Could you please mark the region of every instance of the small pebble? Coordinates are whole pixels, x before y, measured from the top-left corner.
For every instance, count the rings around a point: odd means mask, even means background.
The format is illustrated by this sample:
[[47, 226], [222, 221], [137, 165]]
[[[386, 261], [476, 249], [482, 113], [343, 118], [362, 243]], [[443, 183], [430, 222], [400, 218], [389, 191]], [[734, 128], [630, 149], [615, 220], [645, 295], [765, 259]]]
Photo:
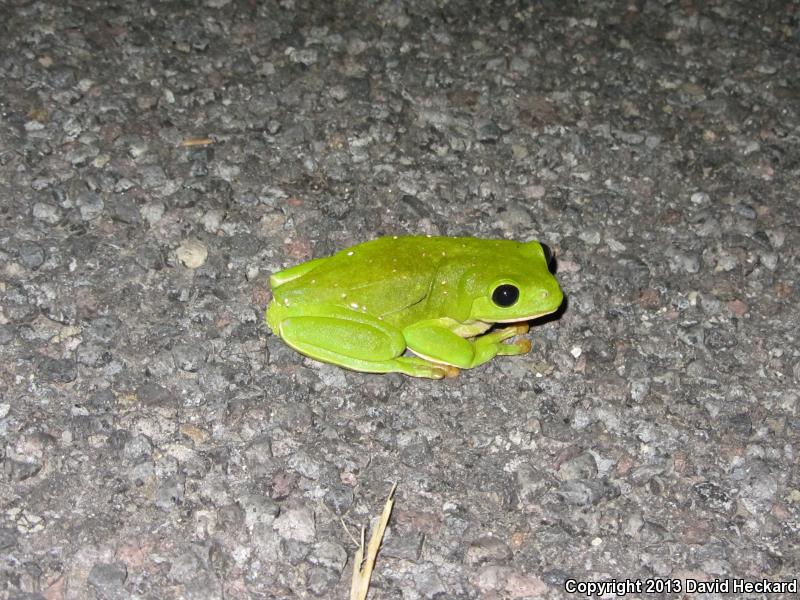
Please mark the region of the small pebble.
[[208, 251], [205, 245], [197, 239], [187, 239], [180, 245], [176, 251], [177, 259], [186, 267], [192, 269], [196, 269], [204, 264], [208, 256]]

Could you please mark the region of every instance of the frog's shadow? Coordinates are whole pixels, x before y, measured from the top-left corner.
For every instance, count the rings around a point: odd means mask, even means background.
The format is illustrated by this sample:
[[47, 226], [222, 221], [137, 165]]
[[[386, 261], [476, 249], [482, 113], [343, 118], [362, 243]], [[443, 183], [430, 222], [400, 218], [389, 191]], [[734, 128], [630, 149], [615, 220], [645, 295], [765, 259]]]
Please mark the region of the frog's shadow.
[[[562, 302], [554, 312], [529, 320], [528, 322], [531, 327], [548, 323], [560, 319], [568, 308], [569, 300], [568, 296], [564, 292]], [[550, 272], [554, 277], [557, 273], [558, 269], [558, 261], [557, 257], [553, 257], [552, 262], [549, 267]]]

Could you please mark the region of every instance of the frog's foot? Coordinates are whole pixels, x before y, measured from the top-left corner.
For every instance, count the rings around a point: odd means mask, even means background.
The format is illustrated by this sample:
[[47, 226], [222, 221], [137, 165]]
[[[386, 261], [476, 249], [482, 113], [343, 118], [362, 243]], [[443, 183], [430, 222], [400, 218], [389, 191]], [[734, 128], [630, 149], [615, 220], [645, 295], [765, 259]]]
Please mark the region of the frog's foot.
[[416, 357], [400, 357], [392, 361], [398, 367], [394, 370], [411, 376], [435, 379], [448, 378], [454, 378], [458, 376], [460, 371], [457, 367], [445, 364], [440, 364]]
[[519, 323], [516, 323], [508, 327], [502, 328], [493, 333], [503, 333], [503, 339], [508, 339], [515, 336], [524, 334], [528, 332], [530, 328], [528, 322], [523, 322]]
[[[499, 343], [497, 347], [497, 355], [515, 355], [524, 354], [530, 351], [532, 347], [530, 339], [521, 339], [507, 344]], [[528, 332], [530, 326], [526, 323], [520, 323], [509, 327], [501, 329], [485, 336], [480, 339], [495, 335], [499, 335], [497, 343]]]
[[532, 344], [530, 340], [526, 339], [522, 339], [511, 343], [503, 344], [499, 344], [497, 354], [500, 355], [518, 355], [530, 352], [532, 348]]
[[530, 351], [532, 346], [530, 340], [526, 339], [517, 340], [511, 343], [503, 343], [504, 341], [527, 332], [529, 329], [528, 323], [517, 323], [511, 326], [496, 330], [492, 332], [476, 338], [475, 343], [476, 348], [479, 349], [478, 354], [483, 356], [490, 355], [517, 355], [526, 353]]

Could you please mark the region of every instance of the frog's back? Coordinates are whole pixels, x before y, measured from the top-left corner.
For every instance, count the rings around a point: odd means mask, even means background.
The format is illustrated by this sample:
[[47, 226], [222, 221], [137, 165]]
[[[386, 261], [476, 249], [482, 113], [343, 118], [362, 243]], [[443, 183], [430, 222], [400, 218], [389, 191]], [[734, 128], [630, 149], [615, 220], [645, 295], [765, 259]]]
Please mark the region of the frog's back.
[[476, 263], [486, 259], [497, 262], [498, 257], [510, 257], [516, 255], [527, 244], [511, 240], [502, 240], [465, 237], [447, 237], [406, 236], [402, 237], [385, 237], [366, 242], [343, 251], [332, 257], [353, 256], [358, 252], [362, 257], [373, 259], [390, 256], [397, 258], [397, 262], [405, 261], [412, 265], [420, 266], [426, 264], [437, 265], [444, 261], [472, 262]]
[[370, 241], [345, 249], [330, 257], [311, 261], [279, 273], [273, 278], [273, 296], [275, 301], [287, 305], [309, 302], [329, 304], [365, 309], [372, 312], [371, 307], [380, 307], [380, 313], [396, 313], [417, 302], [426, 295], [436, 268], [435, 262], [420, 260], [420, 254], [425, 252], [413, 240], [426, 240], [426, 238], [395, 238], [387, 237]]
[[421, 305], [430, 292], [437, 272], [444, 262], [466, 269], [489, 263], [496, 264], [498, 255], [510, 254], [522, 244], [512, 241], [438, 237], [409, 236], [405, 237], [383, 237], [345, 249], [330, 257], [310, 261], [276, 274], [273, 278], [273, 296], [276, 302], [286, 305], [309, 302], [344, 306], [382, 317], [392, 315], [401, 320], [401, 315], [413, 307]]

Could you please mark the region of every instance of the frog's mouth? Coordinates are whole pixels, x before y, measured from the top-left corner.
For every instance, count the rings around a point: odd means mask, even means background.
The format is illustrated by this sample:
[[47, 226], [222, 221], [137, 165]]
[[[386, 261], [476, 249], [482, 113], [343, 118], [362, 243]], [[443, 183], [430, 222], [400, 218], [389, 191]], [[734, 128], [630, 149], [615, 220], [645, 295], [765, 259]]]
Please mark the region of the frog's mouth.
[[511, 319], [502, 319], [492, 320], [492, 323], [515, 323], [528, 321], [537, 319], [555, 312], [558, 310], [558, 307], [554, 308], [554, 309], [532, 314], [527, 316], [519, 317]]

